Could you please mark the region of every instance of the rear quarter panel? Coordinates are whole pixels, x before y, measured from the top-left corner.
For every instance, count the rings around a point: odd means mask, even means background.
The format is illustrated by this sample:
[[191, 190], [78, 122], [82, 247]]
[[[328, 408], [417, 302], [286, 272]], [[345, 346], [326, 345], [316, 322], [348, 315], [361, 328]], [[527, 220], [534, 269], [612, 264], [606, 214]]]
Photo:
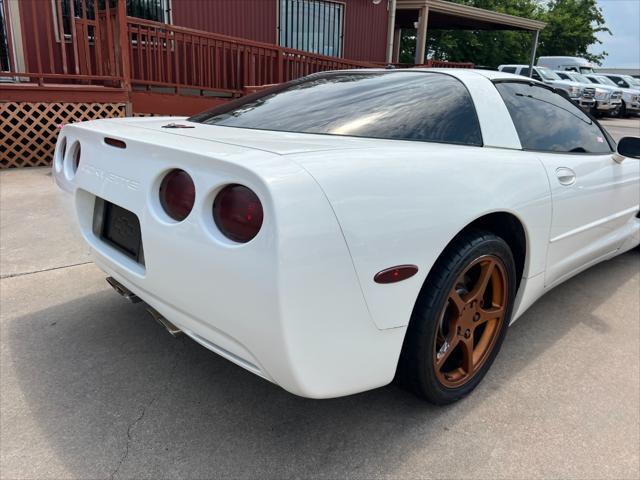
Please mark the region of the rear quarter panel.
[[[479, 217], [492, 212], [510, 212], [522, 221], [527, 237], [527, 255], [523, 277], [532, 277], [544, 271], [546, 251], [551, 218], [551, 203], [548, 179], [543, 167], [535, 154], [510, 149], [484, 148], [415, 142], [371, 140], [371, 148], [345, 152], [319, 152], [296, 155], [296, 161], [310, 172], [323, 189], [335, 212], [349, 248], [371, 315], [378, 328], [385, 329], [407, 325], [418, 294], [433, 264], [456, 234]], [[378, 271], [401, 264], [416, 264], [419, 268], [418, 274], [403, 282], [381, 285], [374, 282], [373, 277]]]

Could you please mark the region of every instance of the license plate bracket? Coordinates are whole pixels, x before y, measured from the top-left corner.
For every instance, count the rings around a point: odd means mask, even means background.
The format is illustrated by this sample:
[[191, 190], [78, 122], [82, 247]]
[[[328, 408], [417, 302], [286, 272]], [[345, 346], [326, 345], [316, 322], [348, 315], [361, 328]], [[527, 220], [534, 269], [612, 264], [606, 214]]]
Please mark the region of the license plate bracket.
[[139, 219], [136, 214], [115, 204], [100, 198], [96, 198], [94, 211], [93, 228], [94, 234], [103, 241], [133, 260], [140, 264], [144, 265], [144, 257]]

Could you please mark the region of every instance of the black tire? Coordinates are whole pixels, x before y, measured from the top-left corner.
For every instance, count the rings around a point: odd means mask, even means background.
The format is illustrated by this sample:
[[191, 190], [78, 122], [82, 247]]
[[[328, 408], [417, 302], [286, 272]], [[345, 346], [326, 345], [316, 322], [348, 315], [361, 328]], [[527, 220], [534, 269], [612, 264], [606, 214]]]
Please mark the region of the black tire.
[[628, 118], [628, 116], [629, 116], [627, 112], [626, 105], [623, 100], [620, 108], [619, 106], [618, 115], [616, 115], [620, 118]]
[[[405, 388], [431, 403], [443, 405], [455, 402], [467, 395], [478, 385], [492, 364], [503, 342], [512, 312], [516, 289], [516, 275], [515, 264], [511, 250], [503, 239], [487, 231], [474, 229], [464, 232], [456, 237], [439, 258], [428, 276], [416, 302], [404, 341], [395, 379]], [[460, 275], [477, 259], [487, 255], [497, 257], [502, 261], [506, 275], [505, 281], [507, 288], [505, 313], [492, 350], [486, 353], [486, 360], [466, 383], [456, 388], [447, 387], [438, 380], [435, 369], [432, 345], [439, 330], [443, 311], [449, 300], [449, 293]]]

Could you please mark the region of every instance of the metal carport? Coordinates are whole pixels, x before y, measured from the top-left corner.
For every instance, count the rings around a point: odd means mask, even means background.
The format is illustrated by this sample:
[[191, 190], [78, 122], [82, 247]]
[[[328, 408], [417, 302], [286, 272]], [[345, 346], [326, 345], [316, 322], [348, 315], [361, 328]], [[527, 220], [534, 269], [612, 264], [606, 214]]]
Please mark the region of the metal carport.
[[546, 26], [544, 22], [492, 11], [442, 0], [390, 0], [387, 58], [388, 63], [392, 62], [394, 51], [399, 47], [400, 29], [407, 28], [416, 28], [417, 32], [416, 58], [415, 64], [424, 64], [427, 31], [429, 27], [438, 29], [461, 30], [515, 30], [530, 31], [532, 35], [532, 42], [530, 66], [534, 65], [539, 33]]

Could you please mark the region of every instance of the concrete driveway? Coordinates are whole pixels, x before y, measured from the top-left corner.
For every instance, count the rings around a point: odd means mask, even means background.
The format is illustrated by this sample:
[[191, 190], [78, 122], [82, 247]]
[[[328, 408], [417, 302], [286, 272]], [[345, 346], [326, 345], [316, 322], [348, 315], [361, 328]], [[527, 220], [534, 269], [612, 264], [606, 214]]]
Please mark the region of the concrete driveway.
[[640, 255], [636, 250], [599, 265], [565, 283], [535, 304], [510, 330], [499, 357], [480, 387], [466, 400], [445, 408], [429, 406], [394, 385], [341, 399], [316, 401], [298, 398], [228, 362], [186, 338], [173, 339], [137, 305], [129, 304], [108, 287], [101, 272], [91, 262], [68, 217], [68, 200], [56, 190], [46, 168], [0, 172], [0, 363], [0, 477], [5, 478], [293, 478], [595, 478], [638, 479], [640, 474]]

